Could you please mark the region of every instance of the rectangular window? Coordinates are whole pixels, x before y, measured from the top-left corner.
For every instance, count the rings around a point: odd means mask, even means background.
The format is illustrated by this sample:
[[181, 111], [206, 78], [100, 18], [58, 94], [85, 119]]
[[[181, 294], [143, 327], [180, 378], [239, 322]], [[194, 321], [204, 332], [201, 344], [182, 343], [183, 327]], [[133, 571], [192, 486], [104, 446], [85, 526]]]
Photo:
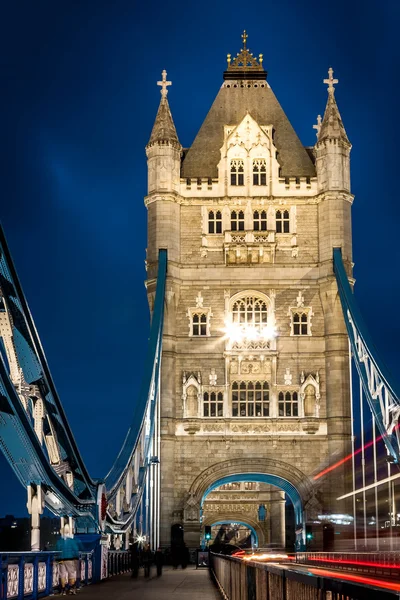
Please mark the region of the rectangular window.
[[288, 391], [285, 392], [281, 391], [278, 396], [278, 407], [279, 417], [299, 417], [298, 406], [298, 395], [296, 391], [292, 392]]
[[265, 210], [261, 210], [263, 211], [254, 211], [253, 216], [253, 230], [256, 231], [267, 231], [267, 214]]
[[241, 159], [236, 159], [231, 161], [230, 168], [230, 181], [232, 186], [244, 186], [244, 161]]
[[223, 392], [205, 392], [203, 396], [203, 417], [223, 417]]
[[289, 233], [290, 231], [290, 224], [289, 211], [287, 210], [277, 210], [276, 213], [276, 233]]
[[309, 332], [308, 314], [303, 312], [296, 312], [292, 313], [293, 335], [298, 336], [308, 336]]
[[203, 313], [199, 313], [201, 314], [194, 314], [192, 317], [192, 335], [195, 336], [207, 336], [207, 315]]
[[260, 382], [244, 381], [232, 383], [232, 417], [269, 417], [269, 383], [265, 381]]
[[209, 211], [208, 216], [208, 233], [211, 234], [221, 234], [222, 232], [222, 215], [220, 211]]
[[253, 185], [258, 186], [266, 186], [266, 159], [253, 159]]
[[231, 211], [231, 231], [244, 231], [244, 227], [245, 223], [244, 218], [244, 212], [242, 211]]

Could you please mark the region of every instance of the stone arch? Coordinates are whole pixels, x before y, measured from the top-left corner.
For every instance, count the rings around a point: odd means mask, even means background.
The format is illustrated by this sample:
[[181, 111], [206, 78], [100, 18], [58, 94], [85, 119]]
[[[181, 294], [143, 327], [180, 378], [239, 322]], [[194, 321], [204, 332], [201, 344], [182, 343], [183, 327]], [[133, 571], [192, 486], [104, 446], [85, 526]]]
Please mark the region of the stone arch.
[[257, 544], [259, 547], [263, 547], [265, 544], [265, 535], [264, 531], [259, 522], [246, 516], [245, 519], [242, 515], [238, 520], [238, 515], [230, 513], [218, 513], [218, 515], [214, 515], [207, 518], [203, 520], [203, 525], [209, 525], [211, 526], [216, 524], [231, 523], [229, 522], [240, 523], [246, 525], [255, 533]]
[[197, 476], [190, 487], [189, 494], [199, 507], [201, 507], [205, 497], [211, 490], [230, 478], [237, 476], [243, 476], [247, 474], [255, 476], [266, 476], [270, 477], [268, 482], [284, 490], [294, 502], [297, 524], [304, 524], [304, 508], [309, 501], [315, 497], [315, 489], [311, 480], [301, 471], [292, 465], [280, 460], [265, 458], [241, 458], [228, 460], [210, 466]]

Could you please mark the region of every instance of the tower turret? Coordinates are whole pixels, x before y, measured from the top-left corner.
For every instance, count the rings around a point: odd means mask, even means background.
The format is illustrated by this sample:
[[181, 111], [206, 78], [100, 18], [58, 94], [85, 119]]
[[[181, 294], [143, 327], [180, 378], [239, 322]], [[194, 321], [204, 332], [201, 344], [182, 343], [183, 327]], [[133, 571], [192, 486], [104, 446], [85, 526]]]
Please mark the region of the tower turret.
[[161, 100], [151, 134], [149, 141], [146, 147], [146, 152], [148, 159], [148, 193], [157, 192], [177, 192], [179, 188], [180, 176], [180, 160], [182, 151], [182, 147], [179, 141], [167, 98], [167, 87], [172, 83], [166, 79], [168, 73], [163, 69], [162, 76], [162, 81], [157, 82], [161, 87]]
[[163, 69], [161, 81], [157, 82], [161, 89], [161, 100], [146, 151], [148, 162], [148, 195], [146, 199], [146, 204], [148, 208], [148, 253], [147, 258], [150, 266], [156, 262], [159, 248], [168, 248], [168, 261], [178, 261], [180, 256], [180, 206], [177, 200], [180, 184], [180, 168], [182, 148], [178, 138], [167, 98], [167, 87], [172, 84], [167, 79], [167, 72]]
[[333, 78], [333, 70], [331, 67], [328, 72], [329, 78], [323, 81], [328, 84], [328, 98], [322, 124], [319, 117], [318, 123], [315, 127], [317, 130], [317, 142], [315, 148], [318, 185], [319, 191], [334, 190], [338, 190], [350, 192], [350, 155], [351, 145], [349, 141], [341, 118], [334, 94], [335, 89], [334, 84], [338, 83], [338, 80]]

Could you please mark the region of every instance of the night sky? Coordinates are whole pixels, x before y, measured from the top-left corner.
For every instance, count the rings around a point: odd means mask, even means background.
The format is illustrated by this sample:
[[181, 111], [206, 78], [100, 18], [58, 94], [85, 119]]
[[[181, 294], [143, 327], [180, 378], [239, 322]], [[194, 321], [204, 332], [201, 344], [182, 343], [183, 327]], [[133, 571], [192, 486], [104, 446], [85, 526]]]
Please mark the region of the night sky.
[[[242, 29], [249, 31], [248, 46], [256, 55], [262, 51], [269, 82], [304, 145], [314, 145], [316, 116], [324, 111], [327, 95], [323, 81], [330, 65], [339, 81], [335, 96], [352, 145], [353, 237], [357, 300], [381, 355], [396, 376], [399, 368], [399, 225], [400, 221], [398, 143], [400, 132], [397, 87], [399, 56], [397, 24], [400, 16], [398, 1], [369, 2], [353, 0], [330, 2], [287, 0], [276, 2], [151, 2], [86, 0], [23, 0], [2, 4], [0, 39], [1, 92], [1, 193], [0, 218], [61, 398], [81, 452], [93, 478], [106, 475], [123, 441], [139, 388], [150, 319], [145, 292], [146, 211], [143, 203], [147, 178], [145, 150], [160, 98], [157, 82], [164, 67], [173, 83], [167, 95], [182, 146], [190, 146], [221, 84], [228, 51], [234, 55], [240, 50]], [[0, 472], [0, 514], [26, 515], [26, 495], [1, 455]]]

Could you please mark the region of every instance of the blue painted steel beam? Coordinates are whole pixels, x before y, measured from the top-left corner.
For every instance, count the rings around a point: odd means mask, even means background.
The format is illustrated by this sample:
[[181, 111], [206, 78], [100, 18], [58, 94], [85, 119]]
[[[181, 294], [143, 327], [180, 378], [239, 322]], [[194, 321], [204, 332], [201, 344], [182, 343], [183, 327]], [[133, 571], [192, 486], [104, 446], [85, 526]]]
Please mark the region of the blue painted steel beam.
[[353, 325], [367, 352], [368, 358], [376, 370], [379, 376], [395, 403], [400, 407], [400, 396], [396, 391], [390, 374], [380, 358], [367, 329], [354, 297], [343, 262], [341, 248], [333, 248], [333, 264], [346, 327], [350, 342], [356, 368], [362, 383], [363, 390], [376, 423], [388, 451], [397, 463], [399, 459], [399, 449], [396, 436], [387, 431], [385, 425], [380, 403], [378, 399], [373, 397], [369, 385], [365, 361], [359, 361], [358, 352]]
[[[111, 469], [104, 480], [109, 494], [109, 499], [113, 498], [126, 475], [128, 467], [138, 444], [145, 423], [146, 415], [150, 406], [150, 431], [146, 439], [145, 457], [148, 456], [155, 416], [155, 409], [158, 390], [161, 359], [166, 279], [167, 275], [167, 250], [160, 249], [159, 254], [157, 282], [155, 300], [152, 318], [150, 335], [140, 393], [137, 401], [134, 407], [132, 421], [121, 449]], [[145, 472], [143, 472], [140, 487], [144, 486]]]

